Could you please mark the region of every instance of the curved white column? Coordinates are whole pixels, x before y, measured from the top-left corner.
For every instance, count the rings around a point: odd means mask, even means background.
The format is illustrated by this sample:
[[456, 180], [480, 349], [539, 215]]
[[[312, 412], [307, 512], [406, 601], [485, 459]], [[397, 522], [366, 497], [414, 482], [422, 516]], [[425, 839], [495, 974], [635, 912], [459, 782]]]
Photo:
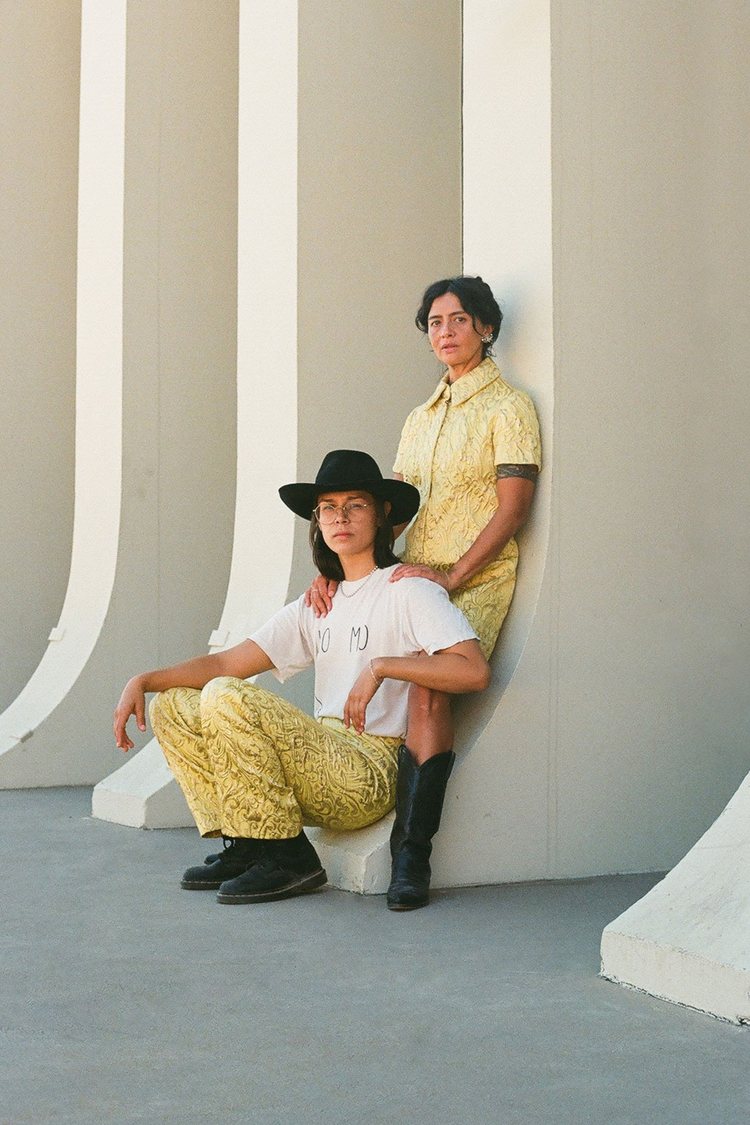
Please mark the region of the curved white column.
[[295, 479], [297, 457], [297, 0], [243, 0], [240, 7], [237, 395], [237, 480], [234, 544], [228, 592], [220, 623], [209, 642], [214, 650], [238, 643], [286, 602], [292, 561], [294, 517], [279, 501], [278, 484]]
[[55, 783], [55, 770], [38, 769], [23, 747], [65, 697], [81, 673], [99, 637], [110, 602], [117, 558], [121, 490], [122, 396], [123, 185], [125, 80], [125, 0], [83, 0], [82, 13], [80, 151], [78, 238], [75, 514], [69, 584], [59, 622], [52, 632], [43, 659], [21, 693], [0, 717], [0, 787]]
[[436, 885], [458, 885], [544, 877], [549, 871], [547, 828], [553, 808], [549, 752], [549, 624], [541, 588], [549, 546], [551, 515], [553, 364], [550, 10], [542, 0], [497, 4], [490, 0], [466, 0], [463, 13], [463, 185], [464, 273], [482, 275], [496, 294], [505, 316], [495, 358], [510, 382], [532, 394], [542, 427], [543, 465], [530, 522], [520, 537], [520, 564], [516, 592], [493, 659], [493, 683], [484, 695], [462, 700], [457, 708], [456, 747], [458, 760], [448, 790], [440, 833], [436, 839], [433, 866]]
[[685, 857], [652, 890], [604, 929], [601, 942], [602, 976], [614, 982], [631, 986], [661, 998], [688, 1006], [737, 1023], [750, 1023], [750, 794], [749, 774], [721, 815]]
[[[297, 2], [245, 0], [240, 6], [239, 81], [237, 413], [237, 468], [234, 538], [229, 584], [220, 623], [208, 641], [213, 652], [240, 642], [286, 601], [292, 562], [294, 517], [278, 500], [278, 483], [295, 479], [297, 446], [297, 347]], [[158, 828], [194, 823], [177, 784], [168, 770], [155, 738], [140, 752], [94, 788], [92, 806], [93, 816], [137, 827]]]
[[85, 3], [82, 30], [75, 525], [67, 598], [47, 653], [32, 679], [0, 720], [0, 787], [93, 783], [123, 760], [113, 743], [110, 708], [131, 670], [172, 660], [205, 637], [226, 593], [233, 500], [235, 323], [233, 268], [226, 267], [236, 248], [236, 156], [231, 129], [236, 119], [236, 69], [231, 65], [237, 39], [236, 12], [219, 1], [188, 0], [178, 7], [162, 0], [155, 4]]
[[2, 372], [2, 409], [0, 421], [0, 709], [2, 713], [24, 687], [45, 653], [51, 626], [58, 621], [69, 577], [74, 505], [76, 239], [80, 45], [80, 6], [49, 0], [36, 0], [29, 4], [0, 4], [0, 169], [2, 206], [0, 228], [0, 368]]

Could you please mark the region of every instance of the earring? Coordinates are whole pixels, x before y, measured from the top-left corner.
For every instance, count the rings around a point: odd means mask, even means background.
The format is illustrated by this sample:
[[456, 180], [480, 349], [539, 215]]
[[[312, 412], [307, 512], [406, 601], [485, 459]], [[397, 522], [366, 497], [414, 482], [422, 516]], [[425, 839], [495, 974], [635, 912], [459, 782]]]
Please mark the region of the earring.
[[481, 342], [485, 344], [492, 342], [492, 334], [493, 333], [489, 332], [481, 337]]

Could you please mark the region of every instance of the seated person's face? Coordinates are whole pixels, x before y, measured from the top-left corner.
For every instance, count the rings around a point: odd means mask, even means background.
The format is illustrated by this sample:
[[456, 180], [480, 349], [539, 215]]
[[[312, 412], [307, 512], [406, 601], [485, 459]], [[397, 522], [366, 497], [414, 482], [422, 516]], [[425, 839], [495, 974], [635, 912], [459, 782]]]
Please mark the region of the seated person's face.
[[373, 545], [378, 526], [376, 505], [373, 496], [366, 492], [326, 492], [318, 498], [316, 514], [326, 546], [338, 554], [357, 554]]

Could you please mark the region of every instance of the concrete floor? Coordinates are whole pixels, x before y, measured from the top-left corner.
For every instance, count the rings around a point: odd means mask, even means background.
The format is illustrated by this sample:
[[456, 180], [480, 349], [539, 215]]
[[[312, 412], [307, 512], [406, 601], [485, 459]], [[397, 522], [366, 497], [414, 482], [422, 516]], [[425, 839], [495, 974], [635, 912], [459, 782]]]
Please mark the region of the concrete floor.
[[0, 792], [0, 845], [4, 893], [0, 989], [0, 1121], [7, 1125], [50, 1122], [99, 1125], [106, 1122], [368, 1125], [594, 1123], [605, 1125], [717, 1125], [745, 1121], [750, 1113], [750, 1032], [598, 980], [601, 928], [653, 885], [654, 877], [617, 877], [574, 883], [470, 888], [437, 893], [431, 908], [409, 914], [389, 913], [382, 898], [362, 898], [329, 889], [303, 899], [252, 907], [218, 906], [212, 894], [179, 890], [180, 871], [209, 851], [192, 830], [145, 832], [91, 820], [88, 789]]

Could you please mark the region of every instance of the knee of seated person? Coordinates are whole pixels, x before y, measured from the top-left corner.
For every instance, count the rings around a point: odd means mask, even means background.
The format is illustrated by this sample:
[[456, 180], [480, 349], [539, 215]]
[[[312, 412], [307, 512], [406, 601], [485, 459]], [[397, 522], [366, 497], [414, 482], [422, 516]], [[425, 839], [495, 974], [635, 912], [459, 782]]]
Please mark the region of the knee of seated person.
[[171, 688], [157, 694], [151, 699], [148, 708], [150, 722], [153, 730], [156, 731], [162, 719], [167, 718], [173, 714], [175, 710], [175, 700], [179, 688]]
[[228, 701], [235, 698], [240, 688], [252, 686], [239, 678], [228, 676], [221, 676], [208, 681], [200, 693], [201, 707], [202, 711], [206, 708], [213, 709], [222, 707]]

